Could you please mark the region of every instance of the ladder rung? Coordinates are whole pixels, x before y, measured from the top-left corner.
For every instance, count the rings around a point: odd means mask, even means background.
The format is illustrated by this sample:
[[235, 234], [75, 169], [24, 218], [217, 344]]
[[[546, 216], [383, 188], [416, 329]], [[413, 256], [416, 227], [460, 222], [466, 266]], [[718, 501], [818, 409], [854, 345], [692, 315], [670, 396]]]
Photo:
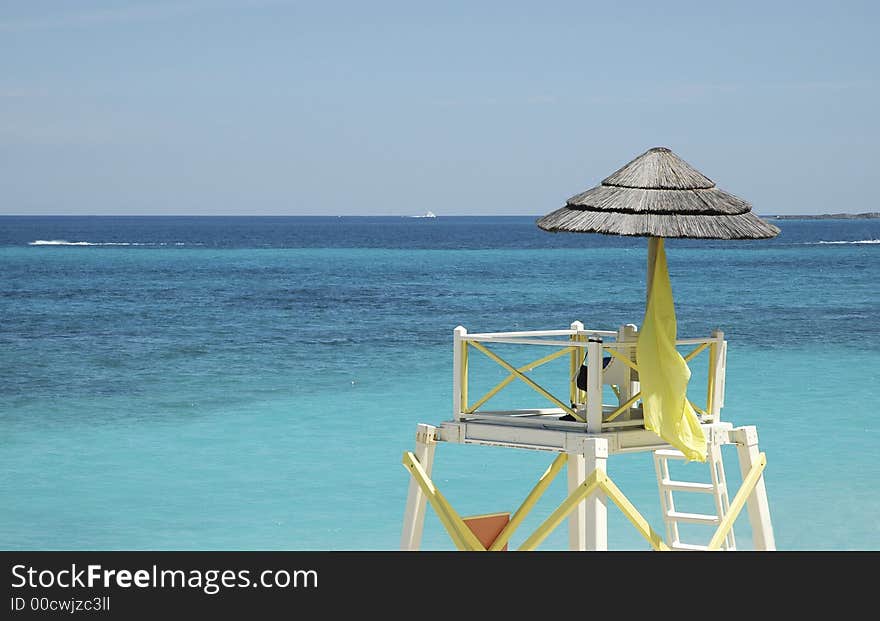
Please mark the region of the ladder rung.
[[661, 484], [664, 488], [676, 491], [690, 492], [713, 493], [715, 488], [712, 484], [705, 483], [678, 481], [667, 479], [662, 479]]
[[721, 520], [718, 516], [705, 514], [689, 513], [677, 512], [673, 511], [666, 514], [667, 519], [676, 521], [703, 524], [719, 524]]
[[683, 453], [677, 450], [673, 449], [659, 449], [654, 452], [656, 456], [666, 459], [672, 459], [685, 460], [685, 457]]
[[708, 546], [678, 542], [674, 542], [670, 547], [674, 550], [685, 551], [707, 551], [709, 550]]

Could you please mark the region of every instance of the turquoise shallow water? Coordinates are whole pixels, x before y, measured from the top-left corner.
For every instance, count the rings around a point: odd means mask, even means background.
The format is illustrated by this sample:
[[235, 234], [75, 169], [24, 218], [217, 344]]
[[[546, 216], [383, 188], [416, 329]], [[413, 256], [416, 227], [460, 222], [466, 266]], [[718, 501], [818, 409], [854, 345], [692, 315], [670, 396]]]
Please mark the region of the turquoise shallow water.
[[[449, 416], [451, 397], [451, 333], [459, 323], [474, 331], [562, 328], [577, 318], [598, 329], [639, 322], [644, 289], [644, 240], [536, 233], [532, 218], [439, 218], [434, 222], [393, 219], [206, 219], [0, 218], [0, 549], [396, 549], [407, 484], [400, 453], [411, 448], [416, 422], [438, 423]], [[880, 368], [880, 295], [877, 288], [880, 222], [780, 221], [781, 238], [759, 243], [669, 241], [668, 252], [681, 336], [697, 336], [722, 327], [730, 341], [725, 419], [757, 426], [769, 463], [766, 476], [778, 546], [787, 549], [880, 549], [880, 469], [874, 394]], [[434, 479], [463, 514], [513, 510], [551, 459], [546, 453], [440, 445]], [[650, 456], [631, 455], [611, 459], [612, 477], [657, 528], [662, 524]], [[644, 550], [644, 543], [614, 508], [608, 536], [613, 547]], [[424, 536], [427, 548], [452, 548], [435, 517], [430, 515]], [[560, 481], [528, 523], [535, 524], [564, 496]], [[540, 406], [541, 401], [524, 388], [506, 399]], [[732, 488], [739, 480], [732, 453], [727, 467]], [[544, 547], [565, 548], [563, 528]], [[736, 533], [748, 548], [748, 525], [741, 519]]]

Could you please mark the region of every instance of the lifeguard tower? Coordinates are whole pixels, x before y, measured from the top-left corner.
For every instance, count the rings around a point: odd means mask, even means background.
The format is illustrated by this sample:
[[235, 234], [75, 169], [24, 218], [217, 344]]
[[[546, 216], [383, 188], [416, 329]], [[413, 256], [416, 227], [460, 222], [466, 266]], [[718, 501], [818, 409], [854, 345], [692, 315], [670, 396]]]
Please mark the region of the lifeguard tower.
[[[568, 496], [520, 545], [519, 550], [535, 550], [561, 522], [568, 520], [570, 550], [607, 550], [607, 504], [612, 501], [655, 550], [736, 550], [733, 524], [746, 507], [755, 550], [776, 549], [763, 474], [767, 458], [759, 450], [756, 426], [737, 426], [722, 419], [725, 390], [727, 343], [721, 330], [704, 337], [675, 339], [675, 346], [686, 363], [706, 355], [705, 399], [687, 396], [706, 439], [708, 477], [696, 482], [672, 474], [669, 461], [684, 460], [684, 455], [645, 426], [638, 358], [639, 329], [631, 323], [614, 330], [587, 328], [577, 320], [566, 329], [510, 332], [472, 333], [460, 325], [453, 332], [453, 405], [451, 418], [436, 425], [418, 424], [414, 451], [404, 453], [403, 463], [411, 475], [404, 519], [401, 549], [419, 550], [428, 502], [459, 550], [506, 550], [512, 537], [563, 467], [567, 469]], [[570, 198], [564, 207], [538, 220], [538, 226], [549, 231], [592, 232], [650, 237], [649, 267], [660, 237], [685, 237], [721, 239], [751, 239], [772, 237], [780, 231], [754, 215], [746, 202], [718, 189], [715, 184], [664, 147], [647, 151], [604, 180], [601, 185]], [[437, 445], [442, 442], [556, 453], [554, 459], [515, 512], [463, 519], [430, 479]], [[609, 457], [636, 452], [652, 452], [665, 534], [659, 534], [614, 483]], [[542, 397], [544, 406], [487, 410], [487, 403], [513, 382], [521, 382]], [[472, 356], [483, 356], [507, 372], [501, 381], [474, 400]], [[721, 450], [726, 444], [735, 446], [743, 482], [733, 496], [729, 496]], [[568, 361], [567, 370], [552, 383], [557, 393], [534, 379], [533, 371], [561, 358]], [[676, 501], [689, 493], [711, 497], [712, 512], [691, 512], [678, 509]], [[499, 348], [539, 348], [550, 352], [527, 363], [512, 363], [509, 354], [500, 355]], [[682, 537], [685, 524], [702, 524], [709, 532], [701, 542]], [[558, 386], [566, 385], [568, 394], [559, 394]], [[653, 272], [649, 269], [649, 292]]]

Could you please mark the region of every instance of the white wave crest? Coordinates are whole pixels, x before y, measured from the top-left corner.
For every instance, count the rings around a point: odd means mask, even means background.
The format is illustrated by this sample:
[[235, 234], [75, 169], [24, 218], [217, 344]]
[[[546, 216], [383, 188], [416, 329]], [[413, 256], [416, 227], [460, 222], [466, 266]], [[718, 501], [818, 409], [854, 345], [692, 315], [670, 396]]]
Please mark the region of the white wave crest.
[[832, 244], [836, 245], [843, 244], [880, 244], [880, 239], [868, 239], [864, 240], [844, 241], [821, 241], [815, 242], [818, 244]]
[[107, 246], [130, 247], [201, 247], [207, 245], [203, 242], [188, 241], [150, 242], [103, 242], [81, 241], [70, 241], [63, 239], [39, 239], [26, 243], [30, 246], [77, 246], [81, 247], [90, 246]]
[[157, 245], [152, 243], [124, 242], [98, 242], [78, 241], [56, 240], [36, 240], [28, 243], [31, 246], [146, 246]]
[[36, 246], [87, 246], [96, 245], [92, 243], [84, 241], [72, 242], [64, 240], [35, 240], [27, 245]]

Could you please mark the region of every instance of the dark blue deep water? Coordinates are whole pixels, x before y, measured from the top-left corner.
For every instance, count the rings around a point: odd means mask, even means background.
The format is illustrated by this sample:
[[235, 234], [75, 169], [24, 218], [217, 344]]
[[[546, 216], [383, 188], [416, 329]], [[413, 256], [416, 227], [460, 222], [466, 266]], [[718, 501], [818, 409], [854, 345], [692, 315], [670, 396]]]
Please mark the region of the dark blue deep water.
[[[452, 328], [460, 324], [473, 331], [566, 328], [574, 319], [601, 330], [641, 321], [644, 298], [645, 239], [542, 233], [530, 217], [340, 217], [0, 217], [0, 549], [396, 549], [408, 480], [399, 458], [411, 446], [416, 422], [438, 423], [450, 417]], [[757, 426], [768, 461], [766, 476], [778, 547], [792, 549], [879, 549], [880, 540], [880, 451], [877, 447], [876, 388], [880, 373], [880, 220], [774, 220], [783, 233], [774, 240], [743, 242], [668, 240], [667, 249], [681, 336], [703, 336], [720, 327], [730, 339], [725, 419]], [[547, 453], [443, 445], [439, 448], [434, 478], [462, 514], [513, 510], [549, 462]], [[661, 521], [650, 455], [613, 457], [611, 476], [659, 531]], [[641, 549], [646, 546], [618, 512], [609, 514], [611, 547]], [[433, 515], [425, 528], [426, 548], [452, 547]], [[561, 483], [553, 487], [523, 532], [551, 511], [564, 495]], [[539, 396], [525, 388], [506, 397], [512, 405], [543, 406]], [[545, 548], [565, 548], [565, 528], [546, 541]], [[748, 547], [748, 524], [736, 523], [742, 547]], [[727, 468], [732, 488], [740, 482], [732, 457]], [[486, 390], [504, 374], [485, 379]]]

